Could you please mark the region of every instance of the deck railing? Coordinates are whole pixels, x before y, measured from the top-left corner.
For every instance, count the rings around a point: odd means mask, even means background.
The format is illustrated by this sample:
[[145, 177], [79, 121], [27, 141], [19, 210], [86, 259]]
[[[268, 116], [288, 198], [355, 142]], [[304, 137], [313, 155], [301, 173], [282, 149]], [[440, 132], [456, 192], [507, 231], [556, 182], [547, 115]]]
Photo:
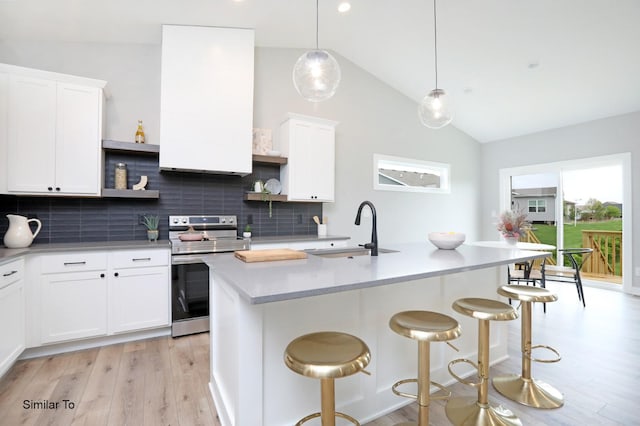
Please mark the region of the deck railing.
[[582, 230], [582, 247], [593, 248], [593, 253], [586, 261], [583, 266], [582, 271], [586, 274], [591, 274], [601, 276], [611, 275], [618, 276], [622, 276], [622, 231]]

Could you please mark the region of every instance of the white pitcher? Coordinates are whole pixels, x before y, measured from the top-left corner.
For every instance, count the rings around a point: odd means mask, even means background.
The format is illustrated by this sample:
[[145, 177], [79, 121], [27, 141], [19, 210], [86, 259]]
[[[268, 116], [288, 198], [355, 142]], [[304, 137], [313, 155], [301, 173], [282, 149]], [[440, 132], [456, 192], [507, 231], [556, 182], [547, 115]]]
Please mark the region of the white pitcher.
[[[40, 220], [33, 218], [28, 220], [26, 217], [18, 215], [8, 214], [7, 217], [9, 220], [9, 227], [4, 237], [4, 243], [7, 248], [24, 248], [30, 246], [33, 240], [41, 230], [42, 224]], [[37, 223], [37, 228], [33, 234], [28, 222], [33, 222]]]

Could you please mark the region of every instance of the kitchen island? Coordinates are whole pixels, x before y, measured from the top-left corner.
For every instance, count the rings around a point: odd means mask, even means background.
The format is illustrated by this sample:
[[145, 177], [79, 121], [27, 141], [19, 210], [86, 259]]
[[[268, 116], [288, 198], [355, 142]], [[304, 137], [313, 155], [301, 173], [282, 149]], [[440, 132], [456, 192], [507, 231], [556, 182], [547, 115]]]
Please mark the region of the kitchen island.
[[[293, 338], [315, 331], [334, 330], [353, 334], [364, 340], [371, 350], [372, 360], [367, 369], [372, 375], [357, 374], [336, 381], [336, 407], [365, 423], [394, 410], [412, 401], [394, 395], [390, 389], [397, 380], [415, 377], [417, 369], [417, 347], [412, 340], [399, 337], [388, 328], [388, 320], [395, 313], [405, 310], [433, 310], [453, 316], [462, 325], [463, 335], [453, 342], [461, 351], [456, 353], [446, 345], [432, 345], [431, 362], [432, 379], [447, 385], [453, 382], [447, 371], [448, 361], [459, 357], [475, 359], [477, 350], [477, 325], [475, 320], [453, 313], [450, 303], [461, 297], [497, 298], [496, 288], [506, 282], [506, 265], [547, 256], [541, 252], [469, 246], [464, 245], [455, 250], [436, 250], [430, 243], [387, 246], [396, 252], [382, 253], [377, 257], [363, 256], [327, 258], [310, 254], [307, 259], [256, 263], [244, 263], [230, 254], [208, 255], [206, 259], [211, 271], [210, 317], [211, 321], [211, 391], [222, 426], [290, 426], [306, 415], [319, 410], [319, 382], [290, 372], [283, 362], [283, 350]], [[507, 357], [507, 324], [492, 324], [491, 363], [499, 362]], [[460, 367], [456, 372], [463, 376], [473, 373]]]

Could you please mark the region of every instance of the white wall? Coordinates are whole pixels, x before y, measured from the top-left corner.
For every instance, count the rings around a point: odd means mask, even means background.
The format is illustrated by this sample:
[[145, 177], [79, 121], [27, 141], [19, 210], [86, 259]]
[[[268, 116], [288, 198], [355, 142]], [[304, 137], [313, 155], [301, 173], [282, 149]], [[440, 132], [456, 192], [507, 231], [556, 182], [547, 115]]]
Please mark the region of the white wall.
[[[632, 194], [638, 194], [637, 190], [640, 186], [640, 112], [628, 114], [594, 121], [567, 127], [481, 145], [482, 186], [483, 192], [481, 218], [481, 232], [484, 239], [494, 239], [496, 234], [493, 224], [495, 220], [491, 215], [499, 208], [499, 169], [557, 162], [631, 152]], [[634, 196], [632, 203], [633, 216], [623, 218], [632, 222], [632, 242], [640, 241], [640, 196]], [[640, 250], [634, 250], [632, 262], [634, 266], [640, 265]], [[640, 286], [639, 278], [634, 276], [634, 287]]]
[[[294, 89], [291, 76], [293, 65], [304, 50], [261, 48], [256, 51], [256, 70], [254, 126], [272, 128], [277, 139], [277, 129], [286, 112], [292, 112], [323, 117], [341, 122], [336, 128], [336, 202], [323, 204], [324, 213], [329, 219], [328, 230], [329, 234], [350, 235], [356, 244], [370, 241], [371, 226], [369, 218], [359, 227], [353, 224], [360, 201], [369, 200], [376, 206], [378, 221], [378, 233], [380, 245], [391, 242], [410, 241], [426, 241], [427, 232], [453, 230], [467, 233], [470, 239], [477, 238], [479, 191], [479, 143], [451, 126], [434, 132], [418, 123], [417, 104], [342, 57], [337, 57], [342, 71], [341, 84], [333, 98], [321, 103], [310, 103], [301, 98]], [[452, 185], [451, 194], [427, 194], [373, 191], [373, 153], [451, 163]]]
[[[337, 94], [328, 101], [317, 104], [306, 102], [295, 92], [291, 76], [293, 65], [303, 51], [292, 49], [256, 48], [254, 127], [273, 128], [276, 137], [280, 121], [287, 111], [339, 120], [336, 136], [336, 202], [323, 205], [325, 214], [329, 219], [329, 234], [352, 236], [354, 243], [368, 242], [370, 234], [370, 221], [365, 219], [359, 228], [353, 224], [359, 203], [364, 200], [371, 200], [377, 207], [380, 244], [403, 241], [426, 241], [427, 232], [453, 230], [467, 233], [470, 239], [477, 239], [479, 234], [480, 170], [479, 165], [480, 145], [467, 135], [450, 126], [437, 132], [419, 125], [415, 103], [342, 57], [337, 57], [342, 69], [343, 77]], [[148, 143], [159, 143], [160, 45], [73, 43], [12, 42], [0, 41], [0, 62], [107, 80], [112, 96], [107, 105], [106, 138], [117, 140], [133, 140], [138, 119], [144, 120]], [[447, 163], [451, 164], [452, 194], [420, 194], [374, 191], [372, 187], [373, 153], [377, 153]]]

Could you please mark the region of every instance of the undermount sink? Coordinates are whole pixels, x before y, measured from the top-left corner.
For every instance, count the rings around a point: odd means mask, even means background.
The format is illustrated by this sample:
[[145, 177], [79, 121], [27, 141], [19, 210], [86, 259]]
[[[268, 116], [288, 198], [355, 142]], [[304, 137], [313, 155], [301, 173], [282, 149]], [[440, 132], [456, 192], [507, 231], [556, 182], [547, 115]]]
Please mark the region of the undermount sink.
[[[349, 248], [321, 249], [313, 249], [305, 250], [306, 253], [316, 256], [327, 258], [342, 258], [346, 257], [348, 258], [358, 256], [370, 256], [370, 249], [366, 249], [361, 247], [351, 247]], [[393, 250], [381, 248], [378, 248], [378, 254], [392, 253], [397, 252], [397, 250]]]

